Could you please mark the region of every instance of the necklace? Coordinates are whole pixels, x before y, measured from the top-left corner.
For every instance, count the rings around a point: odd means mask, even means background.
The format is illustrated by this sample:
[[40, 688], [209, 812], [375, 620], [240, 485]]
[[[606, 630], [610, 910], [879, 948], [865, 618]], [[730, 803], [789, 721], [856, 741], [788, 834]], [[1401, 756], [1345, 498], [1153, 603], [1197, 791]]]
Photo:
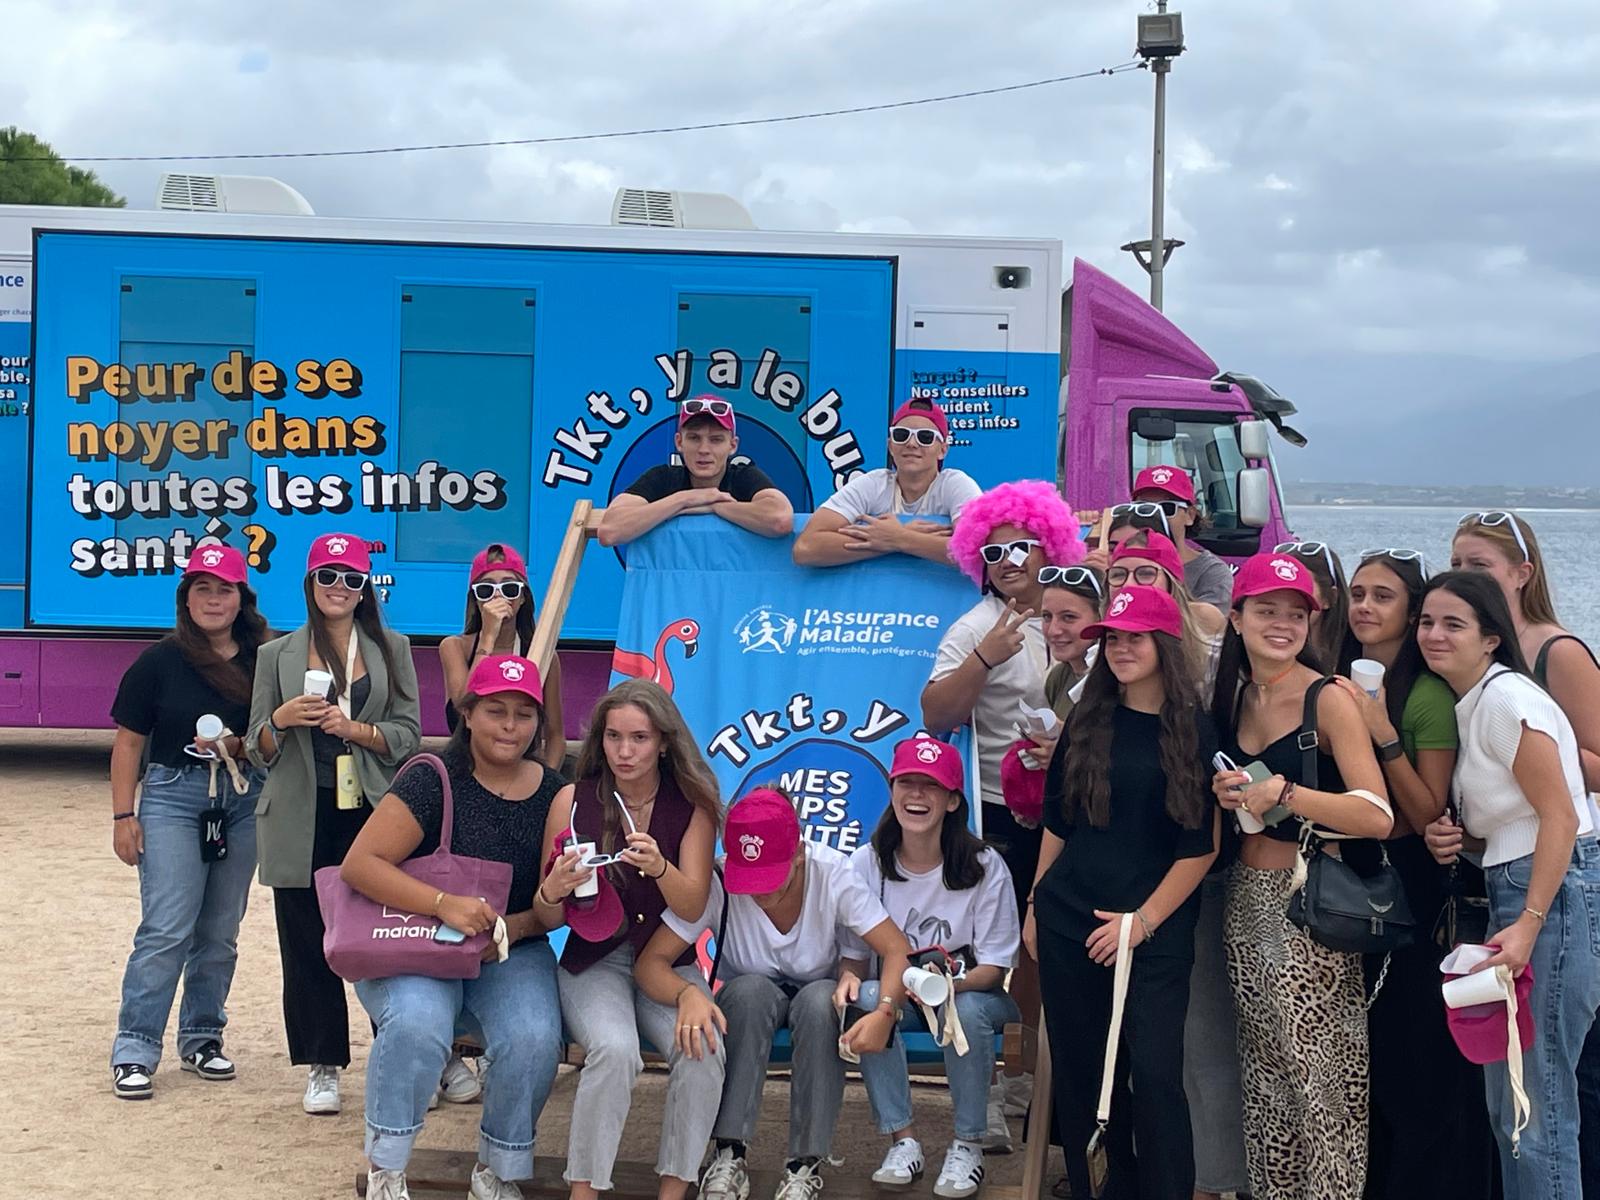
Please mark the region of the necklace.
[[647, 799], [637, 804], [631, 803], [618, 789], [618, 795], [622, 797], [622, 802], [631, 814], [636, 816], [653, 805], [659, 792], [659, 783]]
[[1263, 693], [1287, 677], [1299, 663], [1291, 662], [1283, 671], [1265, 682], [1251, 681]]

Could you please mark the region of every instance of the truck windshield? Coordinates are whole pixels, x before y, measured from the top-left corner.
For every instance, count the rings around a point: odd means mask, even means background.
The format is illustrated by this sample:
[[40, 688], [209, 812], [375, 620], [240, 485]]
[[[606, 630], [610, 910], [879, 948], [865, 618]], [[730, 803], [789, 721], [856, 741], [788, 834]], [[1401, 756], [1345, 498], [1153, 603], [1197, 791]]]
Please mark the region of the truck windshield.
[[[1166, 409], [1134, 409], [1130, 414], [1130, 478], [1149, 465], [1175, 465], [1189, 472], [1196, 486], [1196, 501], [1203, 523], [1189, 536], [1213, 552], [1231, 557], [1252, 554], [1259, 548], [1259, 530], [1241, 525], [1238, 516], [1238, 473], [1247, 465], [1240, 452], [1236, 430], [1236, 413]], [[1177, 431], [1171, 440], [1148, 440], [1137, 432], [1141, 416], [1164, 417], [1173, 421]]]

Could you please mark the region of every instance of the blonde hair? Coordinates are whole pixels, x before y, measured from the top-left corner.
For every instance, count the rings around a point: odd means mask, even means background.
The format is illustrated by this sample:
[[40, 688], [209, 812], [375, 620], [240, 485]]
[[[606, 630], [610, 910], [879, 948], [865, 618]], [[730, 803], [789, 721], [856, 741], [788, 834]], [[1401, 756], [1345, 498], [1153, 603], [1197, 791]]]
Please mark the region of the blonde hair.
[[[1515, 522], [1517, 532], [1513, 532], [1509, 523], [1490, 525], [1478, 520], [1459, 526], [1451, 544], [1464, 535], [1478, 537], [1493, 544], [1497, 551], [1514, 567], [1526, 561], [1532, 570], [1530, 576], [1518, 593], [1518, 605], [1522, 617], [1530, 624], [1559, 625], [1540, 548], [1532, 527], [1521, 517], [1513, 513], [1507, 513], [1510, 522]], [[1526, 559], [1517, 539], [1517, 533], [1521, 534], [1522, 544], [1526, 546]]]

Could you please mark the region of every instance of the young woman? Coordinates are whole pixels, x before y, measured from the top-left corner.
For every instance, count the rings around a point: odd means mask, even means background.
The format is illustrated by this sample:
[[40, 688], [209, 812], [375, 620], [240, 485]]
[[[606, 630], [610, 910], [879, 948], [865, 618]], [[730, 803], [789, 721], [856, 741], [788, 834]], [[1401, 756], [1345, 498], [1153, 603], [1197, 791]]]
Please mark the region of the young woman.
[[[535, 630], [534, 603], [525, 562], [514, 548], [494, 542], [476, 555], [470, 569], [463, 633], [446, 638], [438, 646], [447, 691], [446, 720], [452, 733], [458, 724], [456, 706], [465, 690], [471, 669], [484, 658], [504, 654], [524, 655], [530, 650]], [[560, 771], [566, 752], [561, 695], [560, 660], [553, 659], [544, 686], [546, 722], [539, 757], [546, 765]]]
[[[121, 1007], [111, 1057], [114, 1094], [123, 1099], [149, 1099], [179, 978], [185, 983], [177, 1033], [181, 1068], [207, 1080], [232, 1080], [235, 1066], [222, 1052], [227, 1000], [237, 959], [237, 933], [244, 914], [255, 860], [255, 810], [262, 776], [245, 764], [242, 793], [213, 756], [208, 764], [191, 753], [215, 756], [218, 746], [197, 736], [197, 719], [207, 715], [219, 716], [228, 732], [221, 746], [231, 758], [244, 759], [241, 732], [248, 728], [248, 701], [257, 650], [268, 635], [240, 551], [212, 544], [195, 550], [178, 585], [175, 632], [145, 650], [123, 676], [111, 712], [117, 727], [111, 758], [113, 845], [119, 859], [139, 871], [141, 919], [123, 978]], [[225, 855], [202, 854], [202, 813], [222, 809]], [[148, 748], [148, 764], [140, 781], [140, 766]]]
[[1580, 1096], [1600, 1061], [1600, 852], [1573, 729], [1556, 702], [1532, 679], [1521, 653], [1516, 625], [1500, 587], [1486, 573], [1450, 572], [1431, 579], [1424, 594], [1417, 638], [1426, 663], [1454, 692], [1461, 745], [1454, 778], [1466, 832], [1485, 843], [1482, 857], [1490, 898], [1490, 944], [1498, 950], [1479, 970], [1505, 964], [1514, 975], [1531, 964], [1535, 1042], [1523, 1055], [1523, 1086], [1532, 1101], [1531, 1120], [1513, 1154], [1513, 1114], [1507, 1067], [1503, 1062], [1484, 1067], [1486, 1098], [1499, 1148], [1505, 1196], [1510, 1200], [1576, 1200], [1589, 1191], [1582, 1174], [1580, 1143], [1590, 1131], [1580, 1114]]
[[[1367, 987], [1384, 982], [1367, 1013], [1372, 1077], [1367, 1198], [1405, 1200], [1432, 1191], [1457, 1197], [1487, 1197], [1491, 1170], [1480, 1074], [1457, 1050], [1447, 1030], [1438, 969], [1445, 951], [1431, 937], [1446, 902], [1445, 875], [1424, 844], [1419, 832], [1445, 814], [1458, 743], [1453, 693], [1424, 663], [1414, 635], [1426, 579], [1421, 553], [1406, 548], [1365, 551], [1348, 585], [1349, 624], [1338, 668], [1347, 674], [1355, 658], [1375, 660], [1386, 668], [1376, 699], [1344, 677], [1334, 681], [1356, 702], [1376, 751], [1395, 812], [1394, 831], [1383, 847], [1404, 884], [1419, 935], [1412, 945], [1367, 962]], [[1345, 856], [1361, 870], [1378, 866], [1377, 842], [1348, 845]]]
[[[814, 1200], [823, 1186], [819, 1163], [828, 1156], [843, 1094], [846, 1067], [838, 1052], [843, 1044], [862, 1055], [884, 1049], [899, 1015], [909, 944], [840, 850], [802, 840], [799, 820], [790, 798], [773, 788], [757, 788], [730, 807], [722, 841], [730, 849], [703, 913], [688, 922], [669, 909], [634, 967], [639, 986], [652, 1001], [676, 1009], [677, 1051], [694, 1058], [723, 1049], [727, 1072], [719, 1101], [708, 1091], [684, 1102], [714, 1107], [715, 1154], [701, 1177], [698, 1194], [706, 1200], [744, 1200], [750, 1192], [745, 1150], [756, 1129], [773, 1034], [780, 1025], [789, 1027], [794, 1045], [787, 1160], [775, 1200]], [[883, 963], [878, 1006], [842, 1031], [833, 1000], [839, 976], [839, 937], [860, 938]], [[719, 940], [716, 976], [723, 984], [715, 1004], [705, 990], [674, 968], [707, 929]]]
[[1140, 471], [1133, 482], [1132, 497], [1135, 502], [1153, 502], [1160, 505], [1169, 525], [1169, 535], [1178, 546], [1184, 565], [1183, 579], [1190, 593], [1198, 600], [1221, 608], [1227, 605], [1231, 597], [1232, 573], [1227, 563], [1189, 539], [1201, 524], [1192, 478], [1186, 470], [1165, 465], [1156, 465]]
[[1316, 587], [1317, 599], [1321, 607], [1313, 613], [1309, 643], [1318, 665], [1326, 673], [1331, 673], [1337, 665], [1348, 631], [1348, 586], [1341, 560], [1326, 543], [1314, 541], [1281, 542], [1273, 552], [1290, 556], [1310, 571]]
[[[1108, 1157], [1117, 1194], [1189, 1200], [1194, 1188], [1194, 1149], [1182, 1074], [1184, 1031], [1200, 883], [1217, 853], [1219, 822], [1207, 790], [1205, 764], [1217, 746], [1183, 642], [1178, 603], [1163, 590], [1135, 585], [1114, 594], [1101, 621], [1084, 628], [1083, 637], [1099, 640], [1100, 651], [1051, 764], [1046, 790], [1044, 843], [1023, 938], [1039, 962], [1053, 1060], [1057, 1128], [1062, 1136], [1073, 1196], [1090, 1195], [1083, 1150], [1093, 1131], [1112, 1010], [1112, 975], [1123, 914], [1135, 916], [1130, 946], [1134, 955], [1123, 1028], [1127, 1051], [1112, 1117]], [[1131, 1082], [1132, 1112], [1125, 1107]]]
[[1254, 783], [1246, 771], [1217, 771], [1212, 788], [1223, 808], [1267, 822], [1261, 832], [1244, 833], [1229, 880], [1225, 937], [1239, 1028], [1246, 1145], [1252, 1195], [1348, 1200], [1364, 1191], [1367, 1154], [1368, 1053], [1362, 956], [1327, 949], [1287, 920], [1302, 825], [1361, 838], [1386, 839], [1394, 823], [1367, 728], [1352, 697], [1334, 685], [1321, 687], [1314, 707], [1318, 778], [1315, 788], [1304, 779], [1302, 743], [1306, 692], [1323, 677], [1306, 643], [1318, 601], [1311, 573], [1289, 554], [1262, 554], [1246, 560], [1236, 576], [1233, 607], [1218, 669], [1212, 712], [1224, 751], [1242, 768], [1259, 761], [1270, 774]]
[[1129, 586], [1153, 586], [1169, 593], [1176, 601], [1183, 624], [1185, 644], [1193, 656], [1202, 687], [1209, 682], [1226, 623], [1219, 608], [1192, 597], [1184, 581], [1183, 566], [1178, 550], [1170, 538], [1156, 531], [1136, 530], [1116, 543], [1107, 572], [1107, 586], [1114, 591]]
[[[354, 535], [331, 533], [315, 538], [309, 550], [304, 588], [308, 621], [297, 630], [262, 646], [257, 660], [246, 749], [253, 765], [271, 770], [256, 811], [261, 883], [272, 888], [283, 977], [283, 1008], [292, 1063], [309, 1067], [303, 1108], [314, 1116], [337, 1113], [340, 1108], [338, 1073], [349, 1063], [348, 1012], [344, 983], [327, 967], [322, 948], [324, 928], [312, 877], [315, 870], [341, 862], [371, 811], [368, 798], [384, 796], [397, 766], [417, 750], [420, 741], [416, 675], [408, 639], [385, 628], [370, 580], [370, 558], [364, 541]], [[306, 694], [307, 670], [320, 670], [333, 678], [327, 695]], [[337, 778], [342, 765], [355, 776], [341, 803]]]
[[[1512, 513], [1497, 511], [1466, 514], [1460, 522], [1452, 546], [1450, 568], [1487, 573], [1502, 590], [1515, 625], [1519, 647], [1534, 679], [1553, 696], [1574, 729], [1588, 787], [1600, 792], [1600, 668], [1587, 645], [1561, 625], [1554, 609], [1548, 577], [1535, 533], [1526, 521]], [[1600, 1189], [1599, 1161], [1593, 1185]], [[1600, 1084], [1597, 1080], [1596, 1099], [1600, 1104]]]
[[1046, 702], [1063, 720], [1073, 707], [1067, 693], [1087, 674], [1089, 642], [1080, 636], [1081, 628], [1099, 618], [1103, 596], [1102, 575], [1082, 564], [1068, 567], [1048, 565], [1041, 568], [1038, 576], [1041, 587], [1041, 629], [1052, 663], [1046, 675], [1044, 689]]
[[[971, 1197], [981, 1186], [995, 1035], [1018, 1016], [1017, 1006], [1003, 989], [1005, 974], [1015, 965], [1019, 940], [1018, 915], [1010, 877], [1000, 857], [969, 831], [964, 770], [959, 750], [927, 736], [917, 736], [896, 745], [890, 769], [891, 799], [870, 840], [851, 856], [852, 867], [917, 950], [938, 944], [970, 964], [954, 983], [955, 1005], [970, 1049], [964, 1055], [948, 1044], [943, 1053], [954, 1112], [954, 1135], [933, 1191], [937, 1197]], [[915, 1134], [905, 1043], [896, 1037], [882, 1052], [862, 1056], [860, 1067], [878, 1129], [892, 1140], [873, 1183], [906, 1187], [922, 1175], [923, 1150]], [[867, 977], [867, 956], [857, 948], [844, 965], [834, 1001], [840, 1007], [853, 1002], [870, 1011], [878, 1005], [880, 985]], [[910, 1029], [923, 1027], [906, 1012], [905, 1022]]]
[[452, 786], [452, 853], [511, 865], [512, 882], [504, 914], [476, 896], [445, 894], [399, 870], [398, 864], [437, 850], [443, 818], [443, 783], [434, 771], [423, 766], [402, 772], [361, 830], [343, 862], [340, 875], [353, 889], [393, 910], [431, 916], [468, 935], [490, 932], [503, 917], [509, 956], [502, 962], [492, 942], [477, 979], [447, 980], [408, 974], [358, 982], [355, 990], [377, 1029], [366, 1072], [365, 1110], [369, 1200], [407, 1200], [406, 1167], [450, 1050], [458, 1019], [475, 1024], [484, 1041], [485, 1074], [478, 1160], [470, 1178], [470, 1200], [521, 1200], [514, 1181], [532, 1177], [535, 1127], [556, 1072], [563, 1046], [555, 961], [545, 932], [564, 922], [560, 899], [590, 875], [573, 854], [562, 856], [542, 880], [536, 849], [545, 842], [553, 806], [570, 804], [572, 788], [537, 759], [543, 715], [537, 665], [518, 656], [491, 656], [475, 666], [460, 704], [462, 720], [443, 755]]
[[[602, 854], [620, 853], [620, 862], [603, 870], [620, 900], [619, 922], [591, 938], [577, 928], [564, 945], [558, 976], [562, 1011], [570, 1034], [586, 1051], [574, 1101], [565, 1175], [574, 1200], [590, 1200], [613, 1187], [612, 1170], [641, 1062], [640, 1035], [668, 1057], [671, 1071], [657, 1165], [660, 1200], [679, 1200], [696, 1180], [714, 1117], [724, 1067], [720, 1055], [690, 1057], [676, 1046], [674, 1009], [641, 993], [633, 978], [635, 958], [659, 928], [665, 910], [692, 921], [705, 909], [712, 875], [713, 850], [722, 817], [716, 781], [670, 695], [650, 680], [631, 679], [610, 690], [597, 704], [579, 754], [571, 814], [561, 814], [551, 828], [573, 827]], [[704, 987], [691, 949], [673, 965], [680, 980]]]

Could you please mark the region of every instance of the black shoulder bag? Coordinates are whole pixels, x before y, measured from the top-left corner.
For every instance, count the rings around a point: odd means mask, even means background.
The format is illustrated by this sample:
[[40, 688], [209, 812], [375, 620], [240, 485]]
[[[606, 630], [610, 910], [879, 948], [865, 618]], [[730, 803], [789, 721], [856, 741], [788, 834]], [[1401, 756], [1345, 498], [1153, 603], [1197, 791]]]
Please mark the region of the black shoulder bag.
[[[1385, 846], [1379, 842], [1381, 862], [1376, 873], [1363, 877], [1346, 862], [1328, 853], [1328, 843], [1341, 837], [1319, 834], [1311, 823], [1304, 820], [1299, 852], [1305, 865], [1303, 884], [1289, 897], [1288, 918], [1319, 944], [1339, 952], [1384, 954], [1412, 944], [1415, 922], [1399, 874], [1390, 863]], [[1313, 789], [1318, 787], [1317, 699], [1328, 681], [1326, 677], [1308, 688], [1298, 745], [1302, 753], [1302, 784]]]

